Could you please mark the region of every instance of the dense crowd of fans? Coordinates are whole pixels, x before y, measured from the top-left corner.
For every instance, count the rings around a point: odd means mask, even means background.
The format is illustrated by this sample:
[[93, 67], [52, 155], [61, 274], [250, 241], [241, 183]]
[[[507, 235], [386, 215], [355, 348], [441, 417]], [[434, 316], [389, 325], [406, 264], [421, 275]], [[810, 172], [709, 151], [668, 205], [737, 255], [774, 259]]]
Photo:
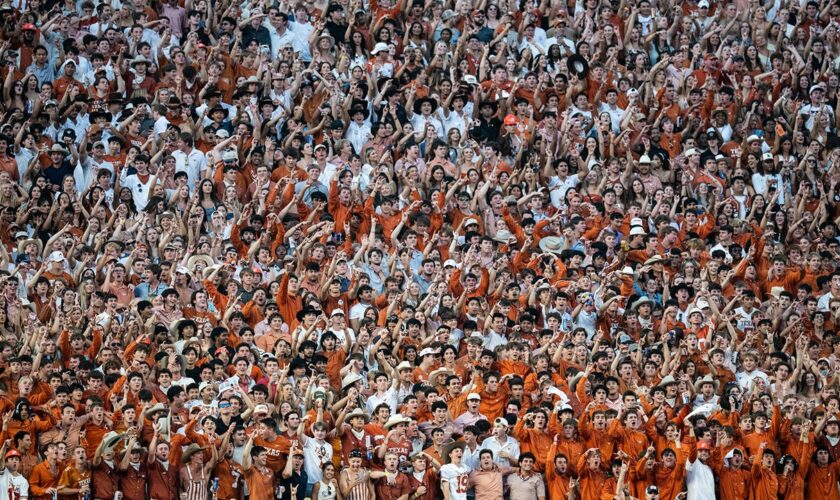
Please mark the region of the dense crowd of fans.
[[840, 500], [840, 138], [840, 3], [836, 0], [620, 0], [445, 0], [248, 0], [239, 4], [225, 0], [5, 0], [0, 7], [0, 77], [3, 81], [0, 139], [0, 499], [159, 500], [351, 500], [617, 499]]

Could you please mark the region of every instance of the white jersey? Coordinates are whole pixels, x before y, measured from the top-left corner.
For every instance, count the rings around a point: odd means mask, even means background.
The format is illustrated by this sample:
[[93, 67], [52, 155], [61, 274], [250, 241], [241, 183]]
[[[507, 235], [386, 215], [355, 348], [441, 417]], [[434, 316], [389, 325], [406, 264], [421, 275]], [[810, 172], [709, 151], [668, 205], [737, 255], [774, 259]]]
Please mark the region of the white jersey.
[[440, 470], [440, 479], [448, 482], [449, 491], [451, 500], [466, 500], [469, 487], [469, 478], [470, 468], [464, 465], [456, 465], [451, 463], [442, 466]]
[[698, 460], [694, 462], [687, 462], [686, 467], [687, 474], [686, 478], [687, 490], [687, 500], [702, 500], [715, 498], [715, 483], [713, 473], [709, 466]]
[[4, 468], [0, 474], [0, 499], [17, 500], [29, 498], [29, 484], [26, 478], [22, 475], [18, 473], [12, 474], [9, 470]]

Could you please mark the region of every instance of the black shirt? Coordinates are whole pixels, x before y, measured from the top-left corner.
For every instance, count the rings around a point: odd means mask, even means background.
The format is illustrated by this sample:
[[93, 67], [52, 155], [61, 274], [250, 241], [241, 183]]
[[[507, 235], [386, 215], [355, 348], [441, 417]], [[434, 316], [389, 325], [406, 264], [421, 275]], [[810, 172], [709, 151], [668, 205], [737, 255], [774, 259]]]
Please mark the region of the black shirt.
[[291, 477], [287, 478], [283, 478], [281, 473], [277, 475], [280, 476], [280, 500], [292, 500], [291, 491], [292, 485], [297, 485], [297, 490], [295, 500], [305, 500], [308, 478], [304, 469], [301, 469], [301, 472], [299, 473], [293, 471]]

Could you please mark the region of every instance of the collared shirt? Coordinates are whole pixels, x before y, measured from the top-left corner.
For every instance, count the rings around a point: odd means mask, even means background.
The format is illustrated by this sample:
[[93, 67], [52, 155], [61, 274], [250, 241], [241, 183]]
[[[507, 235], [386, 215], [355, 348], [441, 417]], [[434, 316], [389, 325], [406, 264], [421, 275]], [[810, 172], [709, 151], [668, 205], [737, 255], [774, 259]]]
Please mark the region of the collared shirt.
[[496, 464], [503, 467], [509, 467], [513, 466], [507, 458], [502, 458], [499, 456], [499, 452], [504, 451], [517, 460], [520, 454], [520, 447], [518, 441], [514, 438], [508, 435], [504, 443], [501, 443], [496, 436], [491, 436], [482, 442], [481, 447], [483, 449], [487, 449], [493, 452], [493, 459]]
[[80, 441], [80, 428], [77, 428], [71, 425], [67, 429], [63, 429], [61, 426], [57, 426], [43, 433], [39, 437], [39, 445], [43, 446], [47, 444], [63, 442], [67, 444], [68, 448], [72, 449], [79, 445]]
[[457, 417], [454, 422], [456, 431], [457, 434], [462, 434], [466, 426], [473, 425], [478, 421], [484, 419], [486, 421], [487, 417], [479, 413], [478, 412], [474, 414], [467, 411], [461, 415]]
[[503, 475], [497, 466], [490, 470], [474, 470], [470, 475], [470, 479], [474, 486], [475, 490], [475, 500], [496, 500], [503, 498], [504, 490]]
[[351, 143], [357, 155], [358, 154], [362, 154], [362, 147], [368, 142], [371, 137], [371, 127], [367, 121], [362, 121], [360, 125], [354, 121], [351, 121], [345, 134], [345, 138]]
[[26, 69], [26, 73], [33, 73], [37, 78], [39, 85], [43, 85], [46, 82], [53, 82], [57, 77], [56, 67], [54, 62], [48, 59], [42, 68], [37, 65], [38, 64], [33, 63]]
[[447, 137], [442, 124], [438, 118], [433, 114], [426, 117], [419, 113], [415, 113], [412, 118], [411, 121], [415, 131], [425, 131], [427, 123], [434, 126], [436, 133], [438, 137]]
[[545, 487], [542, 475], [538, 473], [534, 473], [524, 478], [520, 473], [515, 473], [507, 477], [507, 483], [510, 494], [510, 498], [527, 498], [531, 499], [540, 498], [545, 498]]
[[266, 27], [270, 35], [272, 55], [276, 57], [280, 50], [280, 48], [287, 44], [291, 45], [295, 51], [302, 54], [301, 45], [296, 35], [291, 30], [287, 29], [284, 30], [283, 34], [279, 34], [277, 29], [268, 23], [262, 25]]
[[161, 294], [168, 288], [164, 283], [160, 282], [152, 289], [150, 284], [147, 282], [143, 282], [134, 287], [134, 296], [139, 299], [146, 300], [152, 298]]
[[200, 179], [203, 172], [207, 170], [208, 164], [206, 156], [200, 151], [193, 148], [187, 154], [181, 150], [175, 150], [172, 154], [176, 162], [176, 172], [186, 172], [188, 176], [188, 184], [191, 190], [195, 189], [196, 184]]

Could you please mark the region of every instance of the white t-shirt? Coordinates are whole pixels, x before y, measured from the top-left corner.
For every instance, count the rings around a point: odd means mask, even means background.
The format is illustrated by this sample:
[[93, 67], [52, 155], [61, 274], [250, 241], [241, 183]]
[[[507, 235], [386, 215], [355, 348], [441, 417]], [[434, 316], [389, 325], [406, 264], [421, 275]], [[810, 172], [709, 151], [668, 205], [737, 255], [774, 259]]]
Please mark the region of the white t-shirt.
[[557, 176], [552, 176], [549, 180], [548, 186], [550, 190], [550, 196], [552, 205], [558, 208], [564, 204], [567, 191], [572, 188], [576, 188], [580, 183], [580, 179], [578, 175], [570, 175], [562, 180]]
[[309, 484], [314, 484], [322, 479], [322, 468], [323, 464], [331, 462], [333, 455], [333, 449], [331, 444], [325, 441], [321, 444], [314, 438], [308, 437], [303, 447], [304, 459], [304, 468], [307, 474]]
[[[29, 484], [26, 478], [19, 473], [13, 475], [8, 469], [4, 468], [0, 474], [0, 498], [9, 498], [7, 499], [17, 498], [24, 499], [29, 497]], [[14, 491], [14, 495], [9, 495], [11, 489]]]
[[123, 181], [123, 186], [128, 187], [131, 191], [135, 205], [138, 210], [143, 210], [147, 205], [152, 187], [152, 182], [153, 175], [149, 175], [144, 183], [137, 174], [133, 174], [126, 177]]
[[450, 463], [441, 467], [440, 472], [440, 479], [448, 481], [451, 500], [466, 500], [469, 487], [469, 478], [470, 468], [464, 465], [457, 465]]
[[367, 397], [366, 403], [366, 407], [369, 413], [372, 415], [376, 407], [383, 403], [387, 404], [391, 410], [391, 414], [396, 414], [398, 403], [396, 391], [391, 386], [381, 397], [375, 393]]

